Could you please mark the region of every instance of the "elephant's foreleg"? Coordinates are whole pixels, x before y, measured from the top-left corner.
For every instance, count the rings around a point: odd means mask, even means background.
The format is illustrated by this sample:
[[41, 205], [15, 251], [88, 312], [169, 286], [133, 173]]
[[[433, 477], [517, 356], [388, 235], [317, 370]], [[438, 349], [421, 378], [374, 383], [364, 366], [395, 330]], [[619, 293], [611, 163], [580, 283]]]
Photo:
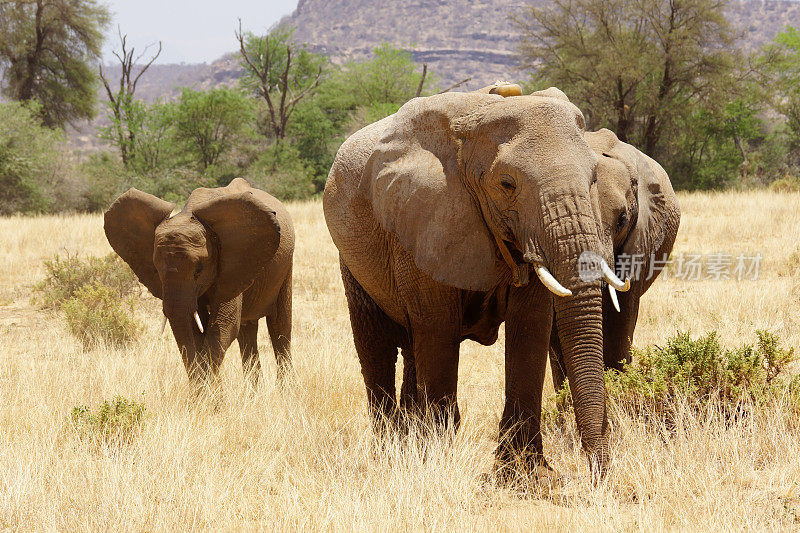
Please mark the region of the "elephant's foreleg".
[[369, 411], [376, 429], [381, 430], [387, 421], [394, 421], [397, 414], [397, 406], [395, 380], [395, 367], [397, 359], [398, 336], [403, 330], [387, 316], [364, 290], [344, 264], [340, 263], [348, 306], [355, 347], [357, 352], [366, 389]]
[[452, 332], [449, 327], [435, 324], [415, 325], [412, 333], [418, 398], [426, 413], [437, 426], [446, 427], [451, 420], [457, 429], [460, 422], [460, 414], [457, 402], [457, 387], [459, 352], [460, 341], [457, 332]]
[[498, 466], [502, 469], [519, 465], [526, 474], [534, 474], [547, 466], [543, 453], [540, 419], [542, 403], [542, 392], [548, 356], [553, 315], [552, 298], [540, 284], [532, 288], [513, 289], [509, 297], [509, 306], [506, 324], [505, 371], [505, 406], [500, 425], [500, 442], [497, 452]]
[[241, 321], [242, 295], [231, 300], [211, 305], [207, 330], [204, 335], [204, 350], [200, 357], [203, 370], [211, 377], [216, 377], [227, 350], [238, 335]]
[[275, 305], [275, 311], [266, 317], [266, 322], [277, 364], [278, 372], [278, 379], [282, 380], [291, 369], [292, 304], [292, 274], [290, 269], [289, 273], [280, 290]]
[[639, 284], [635, 283], [629, 292], [618, 293], [620, 308], [619, 312], [614, 308], [607, 291], [604, 291], [602, 304], [603, 314], [603, 347], [605, 368], [622, 371], [624, 364], [631, 362], [631, 344], [637, 321], [640, 296]]
[[240, 330], [237, 339], [239, 344], [242, 360], [242, 366], [244, 374], [249, 378], [253, 387], [257, 385], [260, 376], [261, 368], [257, 344], [258, 320], [241, 322]]

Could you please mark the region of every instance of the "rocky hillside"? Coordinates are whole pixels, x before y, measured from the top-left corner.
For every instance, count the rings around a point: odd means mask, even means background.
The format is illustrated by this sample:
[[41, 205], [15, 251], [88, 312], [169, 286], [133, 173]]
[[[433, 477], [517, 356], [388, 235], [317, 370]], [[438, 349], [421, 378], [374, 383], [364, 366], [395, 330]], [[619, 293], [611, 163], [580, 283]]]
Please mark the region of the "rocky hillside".
[[[499, 79], [520, 80], [527, 76], [516, 68], [516, 43], [518, 35], [511, 17], [527, 4], [526, 0], [499, 2], [487, 0], [299, 0], [297, 10], [280, 22], [295, 27], [298, 40], [309, 43], [314, 50], [327, 54], [334, 62], [340, 63], [350, 58], [364, 57], [383, 40], [392, 42], [411, 50], [418, 62], [427, 62], [445, 86], [470, 78], [463, 88], [477, 88]], [[150, 102], [160, 98], [169, 99], [177, 97], [180, 87], [189, 86], [200, 89], [223, 85], [233, 85], [240, 72], [235, 54], [229, 54], [209, 64], [191, 65], [153, 65], [140, 82], [136, 95]], [[742, 44], [751, 48], [769, 40], [787, 24], [800, 26], [800, 1], [776, 0], [746, 0], [733, 3], [729, 19], [743, 31]], [[96, 128], [104, 122], [102, 117], [93, 123], [83, 125], [70, 135], [74, 146], [82, 151], [91, 151], [97, 147]], [[114, 84], [119, 70], [109, 66], [107, 74]]]
[[[297, 10], [280, 22], [295, 27], [298, 40], [309, 43], [315, 50], [329, 55], [334, 62], [365, 56], [383, 40], [398, 44], [411, 50], [418, 61], [429, 63], [431, 70], [441, 76], [445, 85], [472, 77], [468, 87], [482, 86], [499, 78], [517, 79], [524, 75], [516, 69], [517, 32], [512, 21], [513, 14], [520, 11], [527, 1], [498, 2], [487, 0], [299, 0]], [[177, 96], [178, 87], [189, 86], [200, 88], [232, 84], [239, 72], [235, 55], [229, 54], [209, 64], [154, 65], [142, 79], [137, 94], [149, 101]], [[788, 24], [800, 27], [800, 1], [776, 0], [748, 0], [733, 3], [730, 20], [743, 31], [743, 45], [756, 46], [773, 38], [775, 34]]]
[[[523, 0], [500, 2], [485, 0], [395, 0], [388, 2], [377, 2], [373, 0], [300, 0], [296, 11], [281, 22], [297, 27], [296, 36], [337, 61], [363, 56], [383, 40], [397, 43], [412, 50], [417, 60], [428, 62], [432, 70], [443, 78], [444, 83], [452, 83], [471, 77], [470, 87], [479, 87], [500, 78], [516, 80], [523, 75], [516, 68], [516, 41], [518, 34], [511, 17], [528, 3]], [[770, 39], [788, 23], [800, 27], [800, 2], [780, 0], [748, 0], [733, 3], [729, 19], [744, 32], [743, 43], [748, 46], [758, 45]]]

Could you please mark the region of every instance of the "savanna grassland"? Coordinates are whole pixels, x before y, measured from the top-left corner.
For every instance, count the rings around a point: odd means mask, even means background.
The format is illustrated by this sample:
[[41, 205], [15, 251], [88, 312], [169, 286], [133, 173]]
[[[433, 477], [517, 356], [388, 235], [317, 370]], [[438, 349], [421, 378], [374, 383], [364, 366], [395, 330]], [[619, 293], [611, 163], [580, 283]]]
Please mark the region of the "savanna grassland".
[[[294, 375], [282, 390], [276, 385], [274, 361], [263, 321], [259, 337], [265, 377], [253, 393], [242, 377], [237, 345], [228, 350], [220, 388], [211, 396], [194, 396], [170, 332], [159, 335], [160, 305], [149, 295], [134, 312], [147, 327], [139, 340], [127, 348], [98, 348], [87, 351], [71, 336], [61, 316], [40, 310], [30, 302], [32, 285], [43, 277], [43, 260], [64, 252], [103, 256], [111, 251], [103, 235], [101, 215], [0, 218], [0, 528], [31, 530], [186, 530], [293, 529], [402, 531], [415, 530], [719, 530], [800, 528], [800, 422], [778, 401], [753, 416], [723, 424], [719, 417], [683, 413], [673, 431], [629, 417], [612, 403], [614, 464], [606, 480], [594, 487], [571, 421], [564, 430], [549, 429], [544, 436], [546, 455], [556, 469], [572, 478], [564, 487], [538, 494], [524, 493], [484, 480], [491, 468], [503, 398], [503, 342], [487, 348], [471, 343], [463, 344], [458, 389], [464, 424], [455, 436], [427, 443], [389, 444], [380, 449], [372, 435], [333, 244], [327, 231], [318, 200], [289, 205], [297, 230], [294, 277]], [[763, 255], [758, 281], [659, 279], [643, 300], [635, 345], [659, 344], [678, 330], [699, 334], [716, 329], [725, 345], [755, 342], [755, 329], [768, 329], [787, 345], [800, 348], [800, 195], [764, 192], [680, 194], [683, 217], [674, 253]], [[145, 424], [127, 443], [104, 445], [82, 439], [69, 416], [76, 405], [95, 405], [118, 394], [146, 405]]]

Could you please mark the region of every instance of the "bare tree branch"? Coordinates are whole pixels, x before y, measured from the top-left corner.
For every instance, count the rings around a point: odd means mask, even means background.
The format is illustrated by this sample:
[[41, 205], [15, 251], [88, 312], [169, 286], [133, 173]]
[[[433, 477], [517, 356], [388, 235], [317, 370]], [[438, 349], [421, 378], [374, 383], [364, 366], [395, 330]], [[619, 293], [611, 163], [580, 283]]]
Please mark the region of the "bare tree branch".
[[447, 88], [437, 93], [438, 94], [443, 94], [461, 86], [471, 81], [471, 78], [467, 78], [455, 84], [454, 84]]
[[415, 98], [416, 97], [422, 96], [421, 95], [426, 77], [427, 73], [428, 67], [427, 63], [423, 63], [423, 69], [421, 78], [415, 94]]

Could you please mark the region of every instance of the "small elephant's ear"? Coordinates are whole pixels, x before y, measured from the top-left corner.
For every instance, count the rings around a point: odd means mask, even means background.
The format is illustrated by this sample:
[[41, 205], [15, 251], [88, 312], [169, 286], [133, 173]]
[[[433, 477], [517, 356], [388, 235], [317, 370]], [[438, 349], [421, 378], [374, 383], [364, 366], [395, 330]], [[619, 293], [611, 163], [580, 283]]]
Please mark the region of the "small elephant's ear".
[[153, 261], [155, 232], [157, 226], [169, 216], [175, 207], [175, 205], [133, 188], [131, 188], [114, 202], [104, 215], [104, 230], [109, 243], [117, 254], [129, 265], [141, 282], [155, 296], [161, 299], [162, 285]]
[[384, 230], [395, 235], [400, 245], [412, 255], [417, 266], [435, 280], [458, 288], [470, 290], [489, 290], [500, 280], [503, 272], [497, 262], [496, 246], [478, 207], [466, 187], [460, 169], [461, 135], [476, 121], [475, 116], [481, 108], [502, 100], [495, 95], [480, 93], [448, 93], [431, 97], [414, 99], [401, 108], [390, 123], [367, 163], [360, 186], [363, 193], [371, 202], [375, 216]]
[[243, 292], [251, 285], [258, 274], [274, 255], [279, 245], [281, 228], [274, 211], [252, 191], [245, 191], [226, 195], [203, 202], [192, 209], [193, 215], [211, 230], [218, 237], [219, 255], [219, 269], [216, 281], [212, 289], [216, 298], [222, 301], [231, 300]]
[[677, 233], [680, 220], [680, 211], [675, 194], [668, 176], [662, 167], [655, 161], [630, 145], [624, 145], [628, 163], [633, 162], [632, 166], [638, 179], [637, 191], [638, 213], [636, 221], [623, 246], [622, 253], [643, 258], [643, 262], [640, 279], [642, 293], [646, 291], [661, 271], [663, 263], [653, 263], [653, 260], [664, 261], [671, 252]]

